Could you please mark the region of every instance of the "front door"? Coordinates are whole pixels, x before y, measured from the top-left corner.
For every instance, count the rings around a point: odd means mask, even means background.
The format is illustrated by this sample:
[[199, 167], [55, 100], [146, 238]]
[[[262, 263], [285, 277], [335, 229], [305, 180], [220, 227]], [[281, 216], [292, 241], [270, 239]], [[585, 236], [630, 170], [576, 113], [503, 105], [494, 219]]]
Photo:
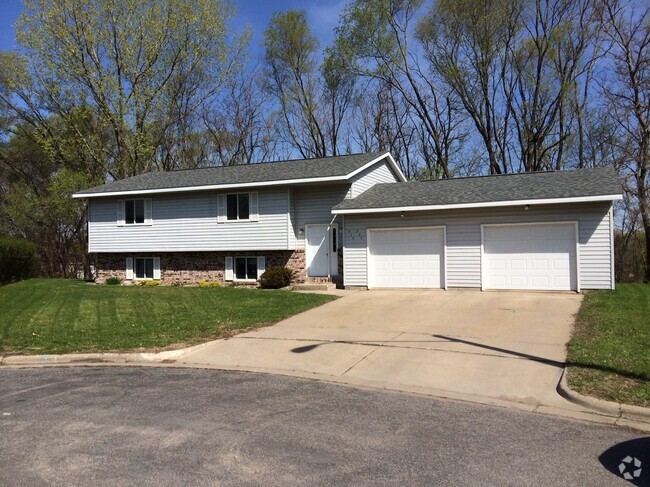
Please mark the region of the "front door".
[[336, 252], [331, 250], [333, 241], [331, 235], [332, 231], [336, 231], [335, 226], [321, 225], [306, 225], [306, 245], [307, 275], [311, 277], [326, 277], [336, 275], [336, 271], [332, 272], [334, 266], [334, 262], [337, 257]]

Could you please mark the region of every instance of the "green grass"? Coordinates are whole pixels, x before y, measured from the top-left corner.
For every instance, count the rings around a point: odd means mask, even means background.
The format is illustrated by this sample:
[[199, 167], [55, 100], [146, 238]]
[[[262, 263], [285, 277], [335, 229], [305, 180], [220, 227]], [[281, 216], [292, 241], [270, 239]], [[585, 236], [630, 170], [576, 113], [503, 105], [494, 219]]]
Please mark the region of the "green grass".
[[146, 349], [156, 349], [177, 345], [187, 345], [226, 335], [233, 331], [276, 322], [287, 317], [332, 300], [332, 296], [284, 291], [232, 288], [106, 286], [88, 284], [77, 281], [50, 279], [34, 279], [0, 287], [0, 354], [33, 354]]
[[568, 359], [570, 366], [568, 373], [569, 386], [578, 392], [611, 401], [642, 406], [650, 407], [650, 284], [618, 284], [616, 291], [602, 291], [588, 293], [585, 297], [576, 324], [576, 329], [568, 347]]

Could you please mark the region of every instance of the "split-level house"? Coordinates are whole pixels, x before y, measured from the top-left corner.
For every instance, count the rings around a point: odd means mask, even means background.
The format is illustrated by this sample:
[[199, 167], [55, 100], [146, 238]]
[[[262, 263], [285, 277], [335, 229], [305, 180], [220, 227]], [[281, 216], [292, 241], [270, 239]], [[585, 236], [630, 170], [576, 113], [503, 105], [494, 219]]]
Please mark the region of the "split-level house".
[[164, 284], [212, 281], [254, 284], [267, 267], [278, 265], [293, 269], [295, 282], [331, 281], [346, 287], [381, 288], [454, 288], [554, 290], [611, 289], [614, 285], [612, 201], [622, 198], [615, 172], [611, 168], [475, 177], [409, 183], [389, 153], [369, 153], [315, 159], [148, 173], [81, 191], [73, 196], [88, 199], [88, 251], [96, 256], [96, 281], [103, 282], [112, 275], [127, 281], [155, 279]]

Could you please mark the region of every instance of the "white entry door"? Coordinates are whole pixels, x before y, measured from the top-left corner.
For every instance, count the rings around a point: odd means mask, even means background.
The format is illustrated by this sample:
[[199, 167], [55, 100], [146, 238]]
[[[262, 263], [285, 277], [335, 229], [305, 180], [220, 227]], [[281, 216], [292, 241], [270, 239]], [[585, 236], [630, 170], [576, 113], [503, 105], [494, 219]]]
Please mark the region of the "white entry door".
[[576, 227], [574, 223], [506, 225], [483, 225], [483, 289], [540, 290], [577, 290], [577, 274]]
[[323, 277], [336, 276], [338, 268], [338, 255], [336, 247], [338, 239], [337, 230], [337, 224], [329, 225], [311, 224], [306, 226], [306, 253], [307, 275], [311, 277]]
[[444, 257], [445, 235], [443, 228], [423, 228], [414, 229], [369, 230], [368, 237], [369, 260], [368, 265], [368, 287], [373, 288], [444, 288]]

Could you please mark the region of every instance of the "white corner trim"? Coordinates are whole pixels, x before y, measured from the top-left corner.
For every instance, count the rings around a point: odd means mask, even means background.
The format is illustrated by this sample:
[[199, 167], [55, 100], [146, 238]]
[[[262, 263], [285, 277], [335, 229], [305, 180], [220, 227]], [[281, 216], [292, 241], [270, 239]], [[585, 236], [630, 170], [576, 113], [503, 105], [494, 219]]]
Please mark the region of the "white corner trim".
[[613, 205], [610, 205], [609, 213], [610, 241], [610, 248], [611, 270], [611, 274], [610, 278], [611, 280], [611, 284], [610, 288], [615, 291], [615, 257], [614, 240], [615, 236], [614, 231], [614, 210]]
[[501, 201], [474, 203], [467, 203], [434, 205], [412, 206], [397, 207], [354, 209], [332, 209], [332, 214], [356, 214], [379, 213], [419, 211], [444, 210], [451, 209], [481, 208], [532, 205], [593, 202], [621, 200], [622, 198], [621, 194], [611, 195], [577, 197], [523, 200]]

